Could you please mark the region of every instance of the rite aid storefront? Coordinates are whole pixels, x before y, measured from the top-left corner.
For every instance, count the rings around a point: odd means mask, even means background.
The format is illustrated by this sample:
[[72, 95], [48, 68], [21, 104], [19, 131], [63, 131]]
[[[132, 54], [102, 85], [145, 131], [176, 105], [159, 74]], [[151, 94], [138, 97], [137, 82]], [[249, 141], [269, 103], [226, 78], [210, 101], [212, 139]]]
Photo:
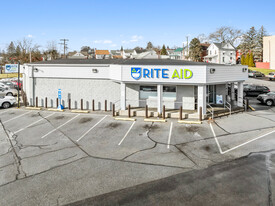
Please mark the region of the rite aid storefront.
[[[203, 114], [206, 114], [207, 105], [219, 105], [223, 106], [227, 101], [238, 106], [243, 106], [243, 83], [248, 77], [246, 66], [210, 64], [206, 63], [200, 63], [178, 60], [137, 60], [133, 59], [125, 60], [70, 60], [58, 60], [54, 61], [33, 63], [24, 65], [23, 85], [30, 105], [34, 105], [36, 96], [39, 98], [39, 106], [43, 106], [45, 97], [51, 102], [47, 104], [54, 107], [53, 103], [57, 97], [58, 89], [62, 90], [62, 103], [66, 108], [68, 99], [71, 99], [73, 108], [79, 108], [79, 103], [80, 99], [84, 100], [84, 109], [91, 109], [91, 99], [95, 101], [95, 107], [99, 110], [103, 108], [103, 105], [106, 99], [110, 110], [114, 103], [117, 110], [125, 110], [128, 104], [134, 107], [144, 107], [155, 108], [161, 115], [164, 104], [167, 109], [178, 109], [182, 106], [183, 110], [197, 112], [201, 106]], [[234, 90], [232, 94], [228, 94], [228, 85], [234, 86], [238, 84], [238, 94], [236, 100]]]

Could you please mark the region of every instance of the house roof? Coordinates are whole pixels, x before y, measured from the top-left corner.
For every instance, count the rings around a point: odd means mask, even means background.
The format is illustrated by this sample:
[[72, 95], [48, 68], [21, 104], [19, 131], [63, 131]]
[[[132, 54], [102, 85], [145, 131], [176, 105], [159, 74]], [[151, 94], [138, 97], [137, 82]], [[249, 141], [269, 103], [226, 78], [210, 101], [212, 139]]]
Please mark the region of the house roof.
[[177, 49], [173, 51], [175, 52], [182, 52], [183, 50], [183, 48], [177, 48]]
[[210, 65], [217, 66], [226, 66], [222, 64], [209, 63], [203, 62], [196, 62], [180, 60], [162, 59], [59, 59], [57, 60], [47, 61], [43, 61], [31, 63], [27, 64], [30, 65], [43, 65], [43, 64], [47, 65], [54, 64], [54, 65], [61, 64], [77, 64], [106, 65], [112, 64], [127, 65], [189, 65], [208, 66], [212, 66]]
[[[234, 50], [236, 49], [226, 48], [222, 48], [228, 43], [212, 43], [215, 45], [220, 49], [225, 50]], [[229, 42], [229, 44], [230, 44], [230, 43]], [[232, 46], [232, 45], [231, 44], [231, 46]], [[233, 48], [234, 48], [234, 47], [233, 46]]]
[[109, 55], [110, 54], [108, 50], [96, 50], [95, 53], [97, 55]]

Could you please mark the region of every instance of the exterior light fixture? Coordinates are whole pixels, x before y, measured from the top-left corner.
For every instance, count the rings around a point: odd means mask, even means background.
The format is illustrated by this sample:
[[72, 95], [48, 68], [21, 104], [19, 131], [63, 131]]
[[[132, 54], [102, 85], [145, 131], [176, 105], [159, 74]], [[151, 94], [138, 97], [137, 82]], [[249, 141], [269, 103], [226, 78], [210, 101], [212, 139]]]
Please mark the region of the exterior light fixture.
[[245, 72], [247, 71], [247, 68], [242, 68], [242, 71]]
[[36, 68], [34, 68], [34, 72], [38, 72], [39, 70]]
[[210, 68], [210, 72], [212, 75], [215, 71], [215, 68]]
[[96, 69], [92, 69], [93, 74], [94, 73], [98, 73], [98, 70]]

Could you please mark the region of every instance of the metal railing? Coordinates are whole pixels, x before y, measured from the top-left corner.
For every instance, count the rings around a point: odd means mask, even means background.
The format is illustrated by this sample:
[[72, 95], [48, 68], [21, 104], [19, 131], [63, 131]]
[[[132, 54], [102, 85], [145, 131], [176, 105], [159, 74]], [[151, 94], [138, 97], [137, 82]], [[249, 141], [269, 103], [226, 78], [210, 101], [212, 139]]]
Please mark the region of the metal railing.
[[[207, 110], [212, 115], [212, 119], [214, 119], [214, 108], [209, 104], [206, 105], [210, 107], [210, 109], [207, 108]], [[211, 109], [211, 110], [210, 110]]]
[[232, 107], [230, 103], [226, 101], [225, 100], [225, 105], [224, 105], [229, 111], [231, 116]]

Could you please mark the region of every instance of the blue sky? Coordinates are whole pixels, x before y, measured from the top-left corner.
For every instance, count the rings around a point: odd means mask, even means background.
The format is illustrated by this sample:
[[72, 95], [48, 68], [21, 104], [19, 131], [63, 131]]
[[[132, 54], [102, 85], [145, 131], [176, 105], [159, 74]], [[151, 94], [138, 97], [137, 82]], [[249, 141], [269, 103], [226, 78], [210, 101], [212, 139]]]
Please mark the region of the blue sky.
[[187, 34], [190, 39], [203, 33], [207, 35], [220, 26], [231, 26], [246, 31], [253, 25], [258, 29], [262, 24], [270, 34], [275, 35], [275, 0], [269, 0], [258, 1], [254, 0], [232, 0], [228, 1], [214, 0], [203, 1], [201, 0], [192, 1], [176, 0], [171, 1], [157, 0], [124, 0], [106, 0], [102, 1], [84, 0], [42, 0], [38, 1], [30, 0], [21, 0], [7, 1], [1, 1], [1, 15], [2, 19], [1, 23], [0, 50], [5, 49], [8, 44], [12, 41], [22, 40], [24, 38], [30, 38], [43, 49], [46, 48], [47, 42], [52, 41], [59, 43], [59, 39], [64, 38], [69, 39], [68, 46], [70, 51], [75, 50], [79, 50], [81, 46], [86, 45], [99, 49], [120, 49], [121, 45], [125, 48], [132, 48], [136, 46], [140, 46], [145, 47], [148, 41], [152, 41], [154, 45], [181, 46], [186, 40]]

